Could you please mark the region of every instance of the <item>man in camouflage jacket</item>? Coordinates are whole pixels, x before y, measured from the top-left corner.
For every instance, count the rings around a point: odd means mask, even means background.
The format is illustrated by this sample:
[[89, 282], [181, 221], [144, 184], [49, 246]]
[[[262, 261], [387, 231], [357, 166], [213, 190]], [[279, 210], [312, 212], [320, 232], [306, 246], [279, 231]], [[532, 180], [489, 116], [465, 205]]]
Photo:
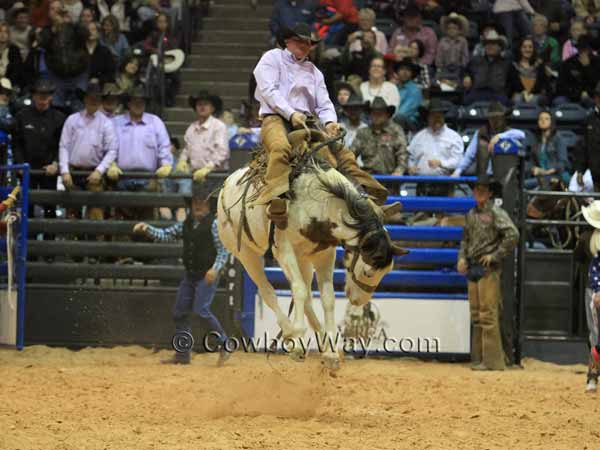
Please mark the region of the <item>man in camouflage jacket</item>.
[[351, 149], [355, 154], [358, 161], [362, 160], [362, 167], [367, 173], [402, 175], [406, 172], [408, 163], [407, 141], [403, 129], [390, 119], [394, 113], [395, 106], [388, 106], [383, 98], [376, 96], [368, 106], [371, 119], [371, 126], [358, 130]]
[[474, 370], [504, 370], [505, 362], [501, 339], [499, 320], [499, 312], [501, 305], [501, 273], [500, 264], [503, 258], [511, 254], [518, 241], [519, 232], [505, 211], [493, 203], [490, 178], [483, 174], [477, 181], [474, 188], [474, 196], [477, 204], [467, 215], [458, 260], [458, 271], [468, 277], [468, 294], [472, 326], [471, 341], [471, 359]]

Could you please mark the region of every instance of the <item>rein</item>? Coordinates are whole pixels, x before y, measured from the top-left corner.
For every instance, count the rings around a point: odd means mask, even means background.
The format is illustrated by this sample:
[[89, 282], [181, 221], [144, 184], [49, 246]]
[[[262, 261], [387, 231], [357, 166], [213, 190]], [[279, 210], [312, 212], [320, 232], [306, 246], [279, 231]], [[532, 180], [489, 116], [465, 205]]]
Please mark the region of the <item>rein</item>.
[[376, 289], [378, 285], [370, 285], [358, 280], [354, 272], [355, 266], [356, 266], [362, 245], [371, 235], [378, 233], [378, 231], [370, 231], [363, 236], [359, 241], [358, 245], [354, 246], [347, 245], [343, 243], [344, 248], [352, 254], [352, 261], [349, 267], [347, 267], [347, 272], [351, 274], [352, 281], [362, 290], [368, 293], [373, 293]]

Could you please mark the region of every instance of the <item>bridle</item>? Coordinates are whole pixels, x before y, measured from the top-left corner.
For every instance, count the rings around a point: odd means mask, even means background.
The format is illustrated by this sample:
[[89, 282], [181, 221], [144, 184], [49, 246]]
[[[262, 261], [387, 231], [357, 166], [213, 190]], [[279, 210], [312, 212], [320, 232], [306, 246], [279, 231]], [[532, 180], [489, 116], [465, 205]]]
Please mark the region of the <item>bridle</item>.
[[370, 231], [363, 236], [359, 241], [358, 245], [354, 246], [346, 245], [345, 242], [341, 242], [346, 251], [350, 252], [352, 255], [352, 260], [350, 265], [346, 269], [351, 276], [352, 281], [362, 290], [367, 293], [372, 294], [376, 289], [378, 285], [370, 285], [358, 280], [354, 272], [354, 270], [360, 255], [360, 250], [364, 242], [373, 235], [378, 233], [378, 231]]

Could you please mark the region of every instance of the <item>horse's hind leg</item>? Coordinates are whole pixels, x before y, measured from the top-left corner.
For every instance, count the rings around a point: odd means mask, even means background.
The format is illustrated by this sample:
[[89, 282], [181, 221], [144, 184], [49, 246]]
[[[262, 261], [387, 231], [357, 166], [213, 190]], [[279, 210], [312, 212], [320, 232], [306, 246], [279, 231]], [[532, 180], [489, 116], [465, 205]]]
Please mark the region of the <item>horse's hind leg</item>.
[[283, 337], [291, 337], [293, 328], [289, 320], [286, 315], [280, 307], [277, 301], [277, 297], [274, 288], [268, 280], [264, 271], [264, 260], [263, 258], [242, 245], [242, 251], [236, 255], [250, 277], [256, 285], [260, 295], [263, 300], [274, 312], [276, 316], [277, 322], [283, 333]]

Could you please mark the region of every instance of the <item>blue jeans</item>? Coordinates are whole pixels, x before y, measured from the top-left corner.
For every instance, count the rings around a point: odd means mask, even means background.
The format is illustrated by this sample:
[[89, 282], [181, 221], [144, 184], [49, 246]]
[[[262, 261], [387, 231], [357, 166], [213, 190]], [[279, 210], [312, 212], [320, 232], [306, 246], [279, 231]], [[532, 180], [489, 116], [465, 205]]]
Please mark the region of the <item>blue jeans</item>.
[[173, 316], [177, 331], [186, 331], [191, 333], [191, 328], [189, 316], [192, 311], [203, 319], [208, 322], [212, 331], [216, 331], [219, 335], [218, 341], [222, 343], [227, 339], [227, 335], [219, 321], [210, 309], [219, 281], [218, 277], [212, 284], [208, 285], [205, 282], [203, 277], [196, 277], [187, 272], [180, 284], [177, 294], [176, 303], [173, 310]]

